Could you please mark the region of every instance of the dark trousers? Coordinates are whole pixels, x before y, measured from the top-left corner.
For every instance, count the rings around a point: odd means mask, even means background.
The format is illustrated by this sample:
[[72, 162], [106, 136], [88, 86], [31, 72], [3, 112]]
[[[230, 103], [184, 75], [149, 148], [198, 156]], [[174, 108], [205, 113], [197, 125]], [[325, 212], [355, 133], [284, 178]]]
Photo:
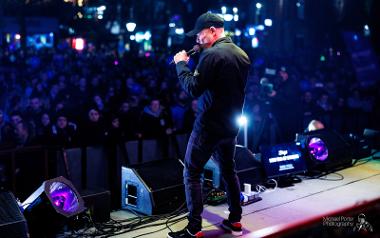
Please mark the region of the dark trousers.
[[202, 221], [201, 214], [203, 210], [202, 189], [201, 179], [205, 165], [212, 155], [214, 156], [220, 166], [221, 174], [227, 194], [230, 214], [229, 215], [229, 220], [233, 222], [240, 221], [242, 210], [240, 203], [240, 187], [239, 180], [236, 174], [234, 157], [235, 153], [236, 137], [220, 137], [204, 132], [199, 133], [193, 131], [189, 139], [185, 156], [184, 179], [187, 207], [189, 211], [188, 220], [189, 221], [188, 228], [190, 231], [195, 232], [200, 231], [202, 227]]

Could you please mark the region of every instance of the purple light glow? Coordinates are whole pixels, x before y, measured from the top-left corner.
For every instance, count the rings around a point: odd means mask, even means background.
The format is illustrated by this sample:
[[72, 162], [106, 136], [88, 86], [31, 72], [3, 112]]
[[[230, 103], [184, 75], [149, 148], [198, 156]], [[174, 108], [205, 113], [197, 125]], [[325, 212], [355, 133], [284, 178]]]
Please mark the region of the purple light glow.
[[324, 142], [320, 138], [314, 137], [309, 141], [308, 148], [309, 148], [309, 152], [316, 160], [323, 161], [327, 159], [328, 157], [328, 151], [327, 147]]
[[54, 182], [50, 185], [49, 190], [49, 196], [50, 196], [54, 206], [58, 209], [67, 213], [74, 213], [78, 212], [79, 208], [79, 202], [77, 197], [74, 191], [67, 185], [63, 183], [59, 182]]

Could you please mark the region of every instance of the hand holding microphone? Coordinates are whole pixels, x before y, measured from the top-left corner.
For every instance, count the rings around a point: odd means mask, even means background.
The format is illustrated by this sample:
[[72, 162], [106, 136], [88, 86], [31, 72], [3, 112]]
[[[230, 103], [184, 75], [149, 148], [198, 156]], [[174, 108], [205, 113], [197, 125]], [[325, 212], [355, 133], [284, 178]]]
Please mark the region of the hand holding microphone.
[[198, 45], [194, 45], [193, 48], [186, 52], [183, 50], [179, 52], [175, 55], [173, 59], [170, 63], [171, 64], [175, 63], [176, 64], [181, 61], [185, 61], [188, 62], [189, 58], [196, 53], [198, 53], [200, 50], [200, 46]]

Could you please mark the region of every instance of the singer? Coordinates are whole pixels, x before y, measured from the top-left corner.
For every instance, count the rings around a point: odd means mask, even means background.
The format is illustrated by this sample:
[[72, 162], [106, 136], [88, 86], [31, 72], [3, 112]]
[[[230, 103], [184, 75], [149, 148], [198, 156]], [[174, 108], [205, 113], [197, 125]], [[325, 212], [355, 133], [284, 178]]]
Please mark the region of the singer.
[[178, 78], [183, 88], [194, 97], [199, 97], [198, 104], [198, 114], [193, 126], [193, 130], [190, 136], [184, 161], [184, 179], [187, 207], [189, 212], [188, 217], [188, 224], [184, 229], [177, 232], [169, 232], [168, 237], [172, 238], [183, 237], [203, 237], [202, 228], [202, 219], [201, 214], [203, 209], [201, 175], [207, 162], [212, 154], [216, 158], [220, 167], [227, 194], [230, 214], [222, 224], [223, 228], [235, 235], [242, 235], [241, 219], [242, 209], [240, 203], [240, 185], [235, 169], [234, 155], [238, 128], [234, 119], [241, 114], [245, 96], [244, 92], [250, 65], [249, 57], [243, 50], [233, 43], [231, 39], [225, 36], [223, 19], [219, 16], [208, 12], [203, 14], [197, 18], [194, 29], [185, 35], [190, 36], [196, 36], [196, 42], [201, 46], [202, 50], [198, 64], [194, 72], [191, 72], [187, 64], [190, 57], [185, 51], [178, 52], [174, 57]]

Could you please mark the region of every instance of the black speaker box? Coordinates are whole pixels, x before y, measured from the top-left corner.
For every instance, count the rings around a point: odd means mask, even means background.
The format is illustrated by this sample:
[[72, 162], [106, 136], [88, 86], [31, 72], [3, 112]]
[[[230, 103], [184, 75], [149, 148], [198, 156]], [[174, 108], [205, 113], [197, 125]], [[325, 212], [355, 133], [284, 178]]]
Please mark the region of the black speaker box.
[[[261, 184], [264, 178], [262, 165], [259, 159], [248, 149], [240, 145], [236, 145], [235, 160], [236, 171], [240, 181], [241, 189], [243, 189], [245, 183], [251, 184], [253, 188], [256, 184]], [[204, 177], [206, 183], [212, 183], [212, 186], [216, 188], [223, 188], [221, 173], [219, 166], [212, 155], [205, 167]]]
[[110, 220], [110, 207], [111, 203], [110, 198], [110, 192], [107, 190], [103, 190], [100, 189], [96, 190], [84, 190], [81, 194], [85, 206], [90, 212], [93, 221], [101, 223], [102, 222], [106, 222]]
[[128, 167], [122, 167], [122, 209], [130, 209], [147, 215], [168, 213], [174, 211], [184, 204], [185, 198], [183, 180], [183, 165], [177, 160], [165, 159]]
[[0, 237], [15, 238], [23, 238], [29, 237], [28, 232], [27, 223], [22, 213], [21, 212], [16, 200], [12, 193], [8, 192], [0, 192]]

